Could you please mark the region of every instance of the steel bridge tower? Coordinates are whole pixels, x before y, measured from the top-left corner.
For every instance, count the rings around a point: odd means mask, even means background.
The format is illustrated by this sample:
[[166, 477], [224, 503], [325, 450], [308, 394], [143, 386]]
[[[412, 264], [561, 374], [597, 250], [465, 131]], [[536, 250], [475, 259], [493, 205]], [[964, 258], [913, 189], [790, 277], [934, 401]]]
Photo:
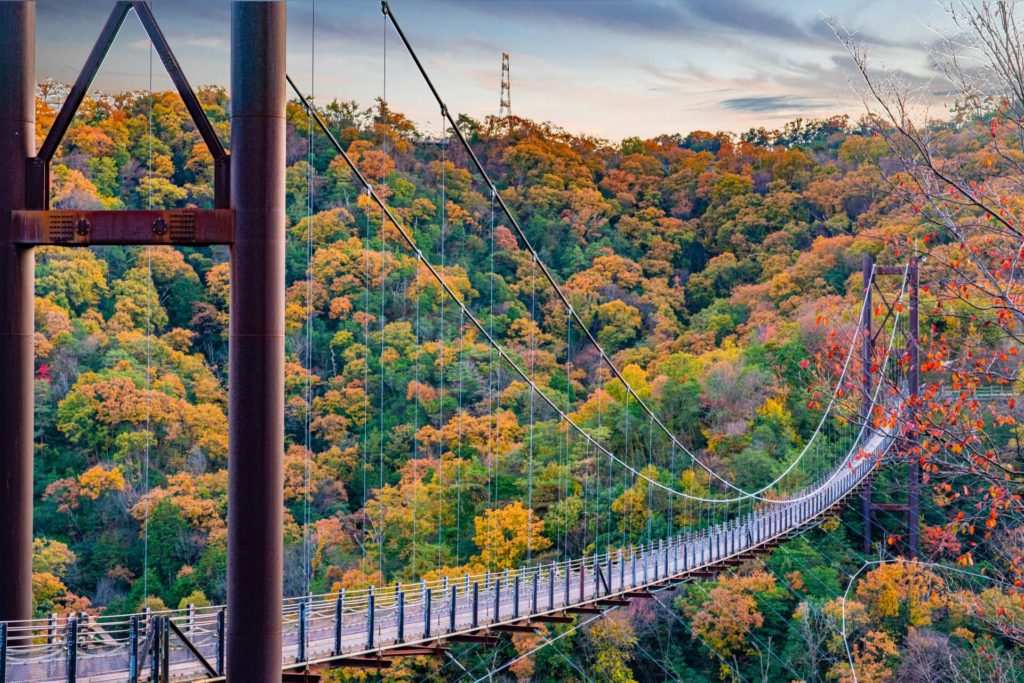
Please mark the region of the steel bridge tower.
[[[0, 193], [0, 401], [0, 621], [31, 618], [32, 592], [34, 247], [39, 245], [84, 246], [99, 244], [228, 244], [231, 248], [231, 293], [229, 333], [229, 446], [226, 670], [229, 681], [281, 681], [283, 566], [283, 481], [285, 196], [286, 12], [284, 0], [233, 1], [231, 8], [231, 133], [230, 156], [220, 143], [145, 1], [117, 1], [66, 101], [38, 151], [35, 142], [35, 0], [0, 1], [0, 166], [5, 170]], [[215, 210], [49, 212], [49, 163], [121, 25], [132, 9], [137, 14], [215, 160]]]
[[[908, 321], [909, 333], [905, 350], [908, 360], [906, 395], [911, 424], [916, 424], [916, 402], [920, 392], [919, 278], [919, 264], [917, 259], [912, 259], [904, 270], [904, 266], [876, 266], [870, 256], [864, 256], [862, 263], [863, 295], [865, 303], [860, 328], [863, 337], [861, 362], [863, 400], [860, 419], [870, 423], [873, 401], [874, 385], [872, 368], [873, 362], [874, 336], [872, 330], [872, 290], [878, 290], [877, 277], [890, 275], [901, 276], [906, 272], [909, 300]], [[907, 454], [908, 478], [906, 503], [874, 503], [870, 480], [866, 481], [862, 491], [863, 552], [871, 553], [873, 517], [879, 511], [900, 512], [906, 515], [908, 553], [910, 557], [919, 557], [920, 493], [921, 467], [915, 452], [919, 440], [916, 432], [910, 431], [904, 437], [902, 445]], [[893, 312], [883, 296], [880, 302], [887, 307], [886, 317], [891, 317]]]

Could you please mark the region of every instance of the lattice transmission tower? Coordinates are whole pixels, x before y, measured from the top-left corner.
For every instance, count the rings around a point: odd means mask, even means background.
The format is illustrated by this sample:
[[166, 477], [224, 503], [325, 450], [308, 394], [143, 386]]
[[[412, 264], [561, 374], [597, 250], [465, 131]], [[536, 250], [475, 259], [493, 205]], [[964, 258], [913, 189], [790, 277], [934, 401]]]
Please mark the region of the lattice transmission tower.
[[508, 53], [502, 52], [501, 92], [499, 111], [499, 119], [504, 120], [511, 116], [510, 93], [510, 78], [509, 57]]

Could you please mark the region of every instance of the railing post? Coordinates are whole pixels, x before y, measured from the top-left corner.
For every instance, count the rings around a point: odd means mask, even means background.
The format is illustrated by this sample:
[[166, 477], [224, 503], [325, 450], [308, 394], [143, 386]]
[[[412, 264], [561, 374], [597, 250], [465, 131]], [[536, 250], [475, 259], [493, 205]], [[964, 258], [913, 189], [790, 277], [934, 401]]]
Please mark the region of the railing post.
[[161, 648], [161, 630], [162, 622], [160, 617], [156, 616], [149, 617], [149, 627], [151, 638], [150, 653], [151, 657], [150, 666], [150, 681], [156, 682], [160, 680]]
[[187, 605], [187, 632], [190, 636], [194, 633], [195, 619], [195, 606], [192, 602]]
[[662, 549], [662, 555], [664, 564], [664, 568], [663, 577], [667, 578], [670, 574], [669, 561], [669, 554], [668, 549], [669, 547], [662, 538], [659, 542]]
[[404, 642], [404, 627], [405, 617], [404, 613], [405, 601], [405, 592], [399, 589], [397, 596], [397, 641], [400, 643]]
[[632, 587], [635, 588], [637, 587], [637, 562], [636, 551], [635, 547], [630, 549], [631, 565], [631, 571]]
[[651, 562], [653, 566], [654, 581], [658, 581], [659, 577], [659, 552], [660, 546], [656, 546], [652, 543], [650, 547]]
[[519, 619], [520, 614], [519, 602], [520, 596], [520, 575], [518, 571], [514, 578], [513, 585], [513, 618]]
[[77, 679], [77, 657], [78, 635], [78, 622], [77, 618], [70, 618], [67, 624], [65, 641], [66, 651], [66, 677], [67, 683], [75, 683]]
[[548, 607], [549, 611], [554, 609], [554, 597], [555, 591], [554, 589], [556, 577], [556, 564], [552, 562], [549, 570], [548, 593]]
[[57, 616], [55, 613], [51, 613], [48, 617], [47, 628], [47, 644], [53, 644], [56, 636], [56, 628]]
[[600, 583], [601, 575], [600, 577], [601, 568], [596, 555], [593, 560], [593, 586], [594, 590], [593, 594], [595, 598], [600, 596]]
[[[129, 683], [138, 683], [139, 674], [138, 667], [139, 626], [138, 616], [131, 616], [129, 622], [129, 648], [128, 679]], [[0, 677], [0, 681], [4, 681], [4, 677]]]
[[582, 603], [585, 599], [585, 560], [581, 559], [580, 565], [579, 588], [579, 601]]
[[492, 623], [498, 622], [500, 618], [500, 603], [501, 577], [494, 579], [493, 587], [494, 595], [492, 617]]
[[342, 646], [343, 622], [344, 602], [344, 589], [340, 589], [335, 604], [334, 635], [334, 643], [333, 654], [337, 655], [341, 654]]
[[170, 676], [170, 616], [164, 616], [160, 632], [162, 641], [161, 646], [161, 667], [162, 683], [168, 683]]
[[424, 592], [424, 607], [423, 609], [424, 623], [423, 638], [429, 638], [431, 634], [430, 630], [431, 614], [432, 591], [430, 588], [426, 588]]
[[374, 647], [375, 615], [375, 598], [373, 586], [370, 586], [368, 590], [367, 633], [368, 631], [367, 642], [367, 646], [371, 651]]
[[479, 583], [475, 582], [472, 585], [472, 596], [471, 625], [474, 629], [478, 628], [479, 622]]
[[0, 683], [6, 683], [6, 672], [8, 643], [8, 624], [6, 623], [0, 622]]
[[216, 662], [216, 671], [222, 676], [225, 672], [225, 624], [226, 618], [225, 609], [218, 610], [216, 619], [217, 639]]
[[563, 596], [563, 607], [570, 604], [570, 577], [571, 569], [568, 560], [565, 565], [565, 573], [564, 580], [565, 588]]
[[532, 576], [531, 616], [538, 612], [538, 593], [539, 573], [539, 569], [534, 569]]
[[625, 589], [625, 558], [621, 547], [617, 552], [617, 556], [619, 567], [620, 578], [619, 587], [620, 591]]
[[302, 662], [306, 661], [306, 634], [307, 604], [304, 597], [299, 604], [298, 642], [298, 661]]
[[450, 598], [449, 621], [449, 632], [454, 632], [456, 629], [457, 596], [457, 590], [456, 586], [453, 582], [449, 589]]

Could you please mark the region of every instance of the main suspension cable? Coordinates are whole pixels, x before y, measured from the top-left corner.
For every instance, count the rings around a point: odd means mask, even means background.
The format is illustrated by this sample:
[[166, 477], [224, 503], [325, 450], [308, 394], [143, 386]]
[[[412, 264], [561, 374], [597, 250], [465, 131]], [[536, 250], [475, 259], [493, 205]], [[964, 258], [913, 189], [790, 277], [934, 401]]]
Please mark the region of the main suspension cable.
[[[567, 295], [544, 263], [511, 210], [498, 192], [495, 184], [461, 130], [426, 71], [418, 56], [394, 15], [387, 0], [382, 0], [381, 8], [384, 15], [391, 23], [438, 104], [447, 117], [459, 140], [478, 172], [488, 185], [498, 204], [508, 218], [520, 240], [538, 263], [544, 276], [568, 310], [570, 316], [580, 326], [588, 340], [599, 353], [601, 359], [613, 374], [623, 385], [626, 392], [634, 397], [645, 413], [651, 416], [660, 431], [664, 432], [680, 449], [702, 468], [728, 488], [743, 494], [748, 494], [762, 500], [769, 500], [758, 496], [773, 486], [795, 466], [807, 452], [805, 448], [779, 478], [756, 491], [747, 491], [721, 476], [682, 444], [632, 386], [601, 345], [572, 305]], [[837, 391], [842, 382], [842, 376], [837, 383]]]

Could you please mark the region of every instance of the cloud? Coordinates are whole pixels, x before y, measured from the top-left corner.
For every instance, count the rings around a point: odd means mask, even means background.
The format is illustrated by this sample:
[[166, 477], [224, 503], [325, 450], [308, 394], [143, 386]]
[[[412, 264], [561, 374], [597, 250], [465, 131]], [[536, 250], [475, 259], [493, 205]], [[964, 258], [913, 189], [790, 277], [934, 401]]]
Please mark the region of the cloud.
[[730, 110], [760, 113], [773, 113], [797, 111], [826, 109], [834, 107], [834, 103], [799, 96], [779, 95], [772, 96], [757, 96], [732, 98], [720, 101], [720, 105]]

